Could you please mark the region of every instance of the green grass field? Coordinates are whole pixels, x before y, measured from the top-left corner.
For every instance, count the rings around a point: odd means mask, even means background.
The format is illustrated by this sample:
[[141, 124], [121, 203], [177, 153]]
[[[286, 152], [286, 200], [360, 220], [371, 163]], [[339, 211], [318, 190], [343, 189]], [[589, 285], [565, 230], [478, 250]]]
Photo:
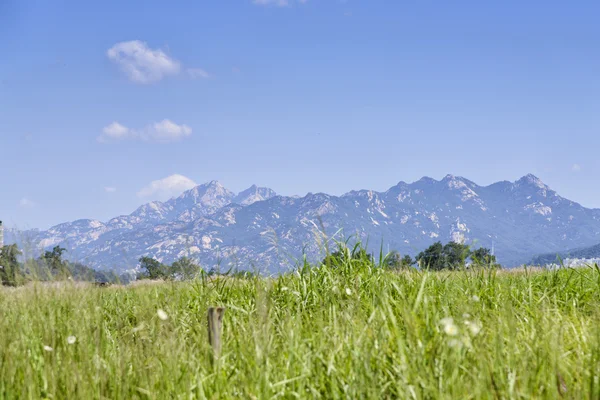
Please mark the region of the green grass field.
[[[600, 394], [600, 272], [595, 268], [546, 271], [390, 272], [357, 260], [336, 268], [314, 268], [278, 278], [202, 279], [193, 282], [140, 284], [124, 287], [98, 288], [75, 283], [30, 284], [25, 287], [0, 289], [0, 398], [106, 399], [301, 398], [353, 399], [410, 398], [421, 399], [598, 398]], [[206, 325], [206, 310], [211, 305], [225, 306], [222, 359], [213, 363]]]

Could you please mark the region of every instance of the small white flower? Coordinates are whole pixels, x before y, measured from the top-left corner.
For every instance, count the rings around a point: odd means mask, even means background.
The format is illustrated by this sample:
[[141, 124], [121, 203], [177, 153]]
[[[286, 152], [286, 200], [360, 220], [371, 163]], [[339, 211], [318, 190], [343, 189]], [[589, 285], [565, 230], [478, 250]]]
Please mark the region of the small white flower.
[[448, 340], [448, 346], [459, 349], [463, 347], [463, 343], [461, 340], [452, 338], [454, 339], [452, 339]]
[[453, 325], [447, 325], [444, 327], [444, 331], [447, 335], [451, 336], [455, 336], [458, 334], [458, 330], [457, 326], [452, 324]]
[[352, 290], [349, 288], [345, 288], [345, 291], [348, 296], [352, 295]]
[[463, 319], [467, 319], [471, 317], [472, 316], [468, 313], [464, 313], [463, 315]]
[[67, 343], [70, 345], [75, 344], [77, 339], [76, 338], [75, 336], [71, 336], [67, 337]]
[[458, 328], [454, 323], [453, 319], [450, 317], [446, 317], [441, 320], [440, 323], [442, 326], [443, 331], [449, 336], [456, 336], [458, 333]]
[[480, 299], [477, 295], [473, 295], [472, 297], [472, 301], [475, 302], [479, 302], [480, 300]]
[[287, 287], [283, 287], [282, 286], [281, 291], [287, 291], [290, 289]]
[[472, 335], [475, 336], [479, 334], [482, 328], [481, 329], [481, 325], [475, 322], [473, 322], [468, 324], [468, 327]]
[[53, 350], [53, 348], [49, 346], [45, 345], [44, 347], [43, 345], [43, 349], [48, 352], [52, 352]]
[[169, 318], [167, 313], [163, 310], [162, 309], [158, 309], [157, 312], [158, 317], [163, 321], [165, 321]]

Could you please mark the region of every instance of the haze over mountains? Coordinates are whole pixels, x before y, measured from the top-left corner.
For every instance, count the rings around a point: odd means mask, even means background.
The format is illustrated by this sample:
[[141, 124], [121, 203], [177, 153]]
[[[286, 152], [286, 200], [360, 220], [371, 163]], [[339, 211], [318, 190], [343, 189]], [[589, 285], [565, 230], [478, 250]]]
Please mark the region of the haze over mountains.
[[592, 246], [581, 248], [573, 249], [561, 252], [554, 252], [546, 254], [542, 254], [535, 257], [531, 262], [531, 264], [536, 265], [562, 264], [569, 266], [573, 266], [590, 265], [594, 263], [600, 264], [600, 243]]
[[293, 268], [304, 252], [312, 262], [323, 256], [323, 229], [326, 235], [350, 236], [368, 243], [371, 250], [378, 253], [382, 242], [385, 250], [394, 248], [404, 254], [414, 255], [436, 241], [465, 241], [476, 246], [493, 247], [500, 263], [509, 267], [530, 261], [535, 255], [600, 244], [600, 209], [589, 209], [558, 195], [535, 176], [528, 175], [514, 182], [503, 181], [487, 186], [480, 186], [464, 178], [448, 175], [441, 180], [425, 177], [413, 183], [401, 182], [384, 192], [366, 190], [352, 191], [341, 196], [320, 193], [297, 197], [278, 196], [272, 189], [253, 186], [236, 195], [215, 181], [198, 186], [167, 202], [151, 202], [140, 207], [131, 214], [114, 218], [109, 221], [81, 220], [57, 225], [46, 231], [30, 231], [13, 238], [47, 249], [59, 245], [68, 249], [70, 258], [97, 268], [123, 270], [135, 268], [141, 256], [148, 255], [169, 263], [184, 256], [195, 258], [205, 269], [217, 267], [224, 271], [232, 267], [274, 273]]

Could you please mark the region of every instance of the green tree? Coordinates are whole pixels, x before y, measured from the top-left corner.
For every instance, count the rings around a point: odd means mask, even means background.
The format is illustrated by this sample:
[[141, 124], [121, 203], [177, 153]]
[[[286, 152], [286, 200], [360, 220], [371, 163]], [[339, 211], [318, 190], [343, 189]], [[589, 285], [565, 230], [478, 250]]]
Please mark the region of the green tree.
[[169, 266], [166, 265], [150, 257], [143, 257], [139, 260], [142, 271], [138, 276], [139, 279], [149, 279], [153, 280], [160, 279], [171, 279], [172, 277]]
[[492, 254], [490, 249], [481, 247], [477, 249], [472, 252], [470, 257], [474, 266], [478, 266], [496, 268], [500, 266], [496, 260], [496, 256]]
[[109, 270], [97, 270], [78, 262], [72, 263], [67, 262], [67, 266], [71, 275], [74, 280], [79, 281], [83, 281], [101, 283], [116, 283], [120, 282], [119, 276], [115, 271]]
[[201, 271], [201, 267], [197, 264], [191, 259], [187, 257], [183, 257], [172, 264], [170, 269], [169, 274], [173, 276], [179, 277], [184, 280], [188, 280], [196, 278]]
[[437, 241], [425, 250], [419, 253], [416, 258], [420, 268], [424, 269], [439, 270], [443, 269], [445, 266], [444, 254], [443, 253], [444, 248], [441, 242]]
[[410, 267], [414, 265], [416, 261], [412, 259], [412, 257], [408, 255], [405, 255], [402, 259], [402, 264], [403, 268], [406, 268]]
[[61, 279], [65, 279], [71, 276], [70, 271], [68, 267], [68, 263], [61, 258], [66, 251], [66, 249], [59, 246], [55, 246], [51, 251], [47, 251], [42, 255], [41, 259], [49, 269], [52, 275]]
[[12, 245], [5, 246], [0, 249], [0, 281], [3, 286], [16, 286], [22, 276], [21, 272], [20, 264], [18, 261], [18, 257], [22, 254], [15, 243]]
[[468, 245], [455, 242], [449, 242], [443, 247], [444, 263], [445, 263], [444, 268], [453, 270], [463, 268], [465, 267], [466, 260], [469, 258], [471, 252]]
[[455, 242], [450, 242], [443, 246], [441, 242], [436, 242], [417, 256], [417, 260], [421, 268], [435, 270], [451, 269], [452, 270], [463, 268], [470, 255], [470, 250], [468, 245]]
[[384, 262], [385, 267], [391, 269], [400, 269], [403, 267], [402, 262], [402, 258], [399, 252], [395, 250], [393, 250], [385, 257]]
[[402, 257], [398, 251], [394, 250], [388, 254], [384, 260], [384, 267], [391, 269], [405, 269], [411, 267], [415, 262], [408, 254]]

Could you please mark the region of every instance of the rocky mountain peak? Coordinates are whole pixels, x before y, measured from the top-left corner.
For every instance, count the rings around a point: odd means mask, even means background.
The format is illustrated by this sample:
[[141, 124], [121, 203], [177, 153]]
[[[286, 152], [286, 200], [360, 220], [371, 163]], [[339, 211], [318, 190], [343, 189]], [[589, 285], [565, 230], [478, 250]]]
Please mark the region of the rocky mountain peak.
[[535, 187], [539, 189], [549, 189], [547, 185], [545, 185], [543, 181], [536, 176], [532, 174], [527, 174], [515, 182], [516, 185], [521, 186], [531, 186]]
[[234, 203], [242, 205], [249, 205], [259, 201], [264, 201], [276, 196], [276, 192], [269, 188], [263, 187], [259, 187], [254, 184], [252, 186], [245, 190], [239, 193], [233, 200]]
[[473, 182], [470, 181], [465, 178], [458, 176], [451, 175], [449, 174], [444, 177], [441, 182], [451, 189], [469, 189], [476, 186]]
[[185, 192], [175, 200], [181, 201], [184, 200], [191, 200], [194, 204], [211, 202], [218, 199], [222, 199], [230, 202], [234, 196], [234, 193], [230, 191], [217, 181], [213, 181], [197, 186]]
[[414, 183], [415, 184], [429, 185], [433, 185], [440, 182], [435, 179], [427, 176], [424, 176]]
[[152, 216], [161, 215], [166, 212], [168, 207], [163, 202], [157, 201], [153, 201], [148, 203], [141, 206], [137, 209], [130, 215], [142, 218]]

